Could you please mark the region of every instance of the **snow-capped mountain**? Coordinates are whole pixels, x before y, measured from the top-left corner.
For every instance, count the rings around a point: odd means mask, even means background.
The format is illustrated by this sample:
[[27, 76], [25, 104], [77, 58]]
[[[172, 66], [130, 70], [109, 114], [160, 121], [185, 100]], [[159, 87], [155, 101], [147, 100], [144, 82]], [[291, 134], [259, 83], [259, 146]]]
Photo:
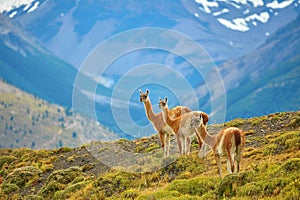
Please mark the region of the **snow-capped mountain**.
[[[26, 91], [42, 98], [68, 107], [72, 107], [72, 93], [77, 71], [71, 66], [51, 54], [48, 50], [52, 51], [58, 56], [78, 68], [82, 62], [95, 46], [114, 35], [131, 29], [143, 27], [160, 27], [175, 30], [185, 34], [196, 41], [204, 48], [218, 65], [226, 88], [228, 106], [226, 119], [237, 117], [245, 117], [264, 114], [279, 111], [298, 109], [296, 97], [291, 101], [281, 102], [275, 98], [274, 102], [280, 102], [281, 107], [276, 105], [268, 106], [274, 94], [269, 88], [277, 88], [276, 92], [280, 94], [286, 93], [288, 97], [292, 96], [299, 81], [297, 68], [293, 69], [294, 65], [298, 67], [299, 31], [299, 1], [256, 1], [252, 0], [212, 1], [189, 0], [175, 1], [142, 1], [134, 0], [125, 2], [120, 0], [113, 1], [81, 1], [29, 0], [27, 1], [5, 1], [0, 5], [2, 13], [0, 27], [0, 73], [1, 77]], [[85, 74], [94, 80], [88, 80], [83, 88], [78, 88], [84, 97], [80, 112], [85, 112], [87, 102], [95, 101], [95, 108], [98, 119], [102, 124], [119, 133], [118, 125], [114, 120], [112, 112], [113, 108], [129, 107], [130, 116], [138, 126], [145, 126], [149, 123], [145, 115], [143, 106], [138, 100], [138, 92], [132, 94], [130, 101], [113, 96], [115, 87], [121, 79], [122, 75], [129, 72], [132, 67], [152, 63], [170, 66], [182, 73], [196, 92], [200, 94], [201, 109], [211, 115], [210, 95], [203, 81], [184, 63], [182, 58], [163, 52], [152, 50], [141, 50], [122, 56], [112, 63], [107, 73], [100, 80], [97, 74]], [[169, 95], [171, 101], [174, 105], [178, 104], [168, 91], [145, 84], [151, 91], [151, 97], [155, 103], [162, 93]], [[124, 86], [129, 86], [134, 81], [146, 80], [150, 83], [153, 77], [141, 74], [141, 76], [133, 76]], [[174, 81], [173, 76], [157, 73], [159, 78], [163, 78], [170, 82]], [[100, 85], [96, 88], [87, 88], [95, 80]], [[137, 137], [152, 134], [153, 132], [142, 132]], [[244, 109], [247, 102], [251, 105], [249, 109]], [[280, 87], [280, 80], [284, 80], [284, 85]], [[155, 112], [159, 111], [158, 106], [154, 105]], [[291, 76], [292, 82], [287, 81]], [[286, 72], [288, 76], [283, 73], [277, 72]], [[121, 113], [120, 117], [126, 116]]]
[[216, 63], [241, 56], [254, 49], [265, 41], [269, 35], [295, 18], [299, 10], [299, 0], [291, 0], [279, 2], [275, 0], [264, 1], [260, 0], [238, 0], [228, 1], [218, 0], [212, 1], [204, 0], [158, 1], [146, 1], [134, 0], [126, 2], [119, 0], [113, 2], [104, 0], [98, 1], [85, 1], [24, 0], [20, 1], [4, 1], [0, 7], [0, 12], [12, 18], [20, 23], [26, 31], [38, 38], [39, 42], [58, 56], [72, 64], [78, 68], [82, 63], [85, 57], [90, 53], [92, 49], [102, 41], [115, 34], [134, 28], [147, 27], [151, 26], [169, 28], [173, 30], [177, 30], [189, 36], [194, 39], [202, 45]]
[[[242, 32], [250, 31], [254, 27], [259, 26], [262, 24], [269, 23], [273, 17], [278, 16], [282, 9], [288, 8], [290, 6], [294, 7], [298, 7], [300, 2], [299, 0], [289, 0], [281, 1], [275, 0], [271, 1], [255, 0], [235, 0], [231, 1], [217, 0], [213, 1], [201, 0], [195, 0], [195, 2], [199, 4], [198, 11], [193, 14], [197, 17], [199, 17], [199, 11], [213, 16], [216, 17], [217, 21], [226, 27], [230, 29], [235, 30]], [[267, 37], [271, 32], [266, 32]], [[234, 13], [232, 16], [232, 11]]]
[[31, 0], [9, 0], [5, 1], [2, 1], [1, 4], [0, 8], [0, 12], [3, 13], [10, 12], [9, 17], [13, 18], [18, 12], [16, 9], [22, 8], [23, 12], [29, 13], [34, 11], [37, 7], [38, 8], [40, 2], [39, 1]]

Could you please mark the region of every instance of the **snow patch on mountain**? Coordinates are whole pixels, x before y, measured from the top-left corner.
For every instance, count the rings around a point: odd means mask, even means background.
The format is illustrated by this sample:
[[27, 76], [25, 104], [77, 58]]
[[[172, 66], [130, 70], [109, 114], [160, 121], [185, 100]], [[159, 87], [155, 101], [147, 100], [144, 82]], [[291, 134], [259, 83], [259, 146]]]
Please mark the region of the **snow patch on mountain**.
[[266, 4], [266, 8], [267, 7], [274, 9], [281, 9], [285, 8], [289, 6], [294, 2], [296, 1], [292, 0], [287, 0], [280, 2], [279, 2], [276, 0], [270, 3]]
[[205, 0], [195, 0], [198, 4], [202, 4], [203, 8], [200, 7], [198, 8], [206, 12], [207, 13], [211, 13], [211, 9], [209, 8], [213, 7], [217, 7], [220, 5], [216, 2], [212, 2]]
[[38, 8], [39, 4], [39, 1], [33, 0], [2, 0], [1, 2], [0, 9], [0, 13], [9, 12], [11, 11], [11, 15], [10, 13], [9, 17], [12, 18], [17, 14], [16, 8], [17, 9], [21, 7], [24, 6], [23, 11], [27, 12], [29, 13], [34, 11]]
[[[39, 2], [34, 2], [33, 6], [27, 10], [28, 9], [26, 9], [28, 13], [30, 13], [34, 11], [38, 8], [39, 4]], [[25, 9], [24, 8], [24, 10], [25, 10]]]
[[255, 21], [261, 21], [259, 22], [265, 23], [269, 21], [270, 16], [268, 12], [263, 12], [259, 14], [255, 14], [248, 16], [245, 18], [237, 18], [232, 20], [232, 21], [221, 18], [218, 18], [218, 21], [225, 26], [233, 30], [243, 31], [247, 31], [250, 29], [248, 24], [251, 22], [254, 26], [257, 26], [257, 22]]
[[229, 11], [229, 9], [225, 8], [220, 11], [213, 13], [213, 16], [217, 16], [221, 15], [225, 13], [228, 13]]
[[[297, 7], [300, 0], [287, 0], [279, 2], [278, 0], [274, 0], [265, 4], [263, 0], [230, 0], [232, 1], [217, 0], [213, 1], [209, 0], [194, 0], [199, 5], [198, 9], [203, 12], [211, 15], [217, 18], [218, 22], [224, 26], [230, 29], [242, 32], [250, 31], [252, 25], [257, 26], [261, 23], [267, 23], [271, 19], [272, 15], [277, 16], [280, 9], [286, 8], [290, 6], [294, 3], [294, 6]], [[194, 13], [194, 16], [199, 17], [199, 13]], [[229, 12], [232, 15], [228, 15]], [[259, 8], [259, 12], [257, 8]]]
[[13, 11], [9, 16], [11, 18], [13, 18], [17, 13], [17, 11]]
[[249, 2], [251, 2], [255, 8], [256, 7], [263, 6], [264, 4], [263, 0], [249, 0]]

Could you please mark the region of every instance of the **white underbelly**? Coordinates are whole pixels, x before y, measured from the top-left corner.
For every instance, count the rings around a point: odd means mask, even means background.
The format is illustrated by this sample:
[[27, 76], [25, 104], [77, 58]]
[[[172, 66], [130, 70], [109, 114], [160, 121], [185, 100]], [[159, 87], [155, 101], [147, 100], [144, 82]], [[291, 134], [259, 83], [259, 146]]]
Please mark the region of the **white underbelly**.
[[183, 136], [188, 137], [194, 136], [195, 134], [195, 129], [189, 125], [191, 124], [189, 123], [185, 123], [185, 124], [182, 128], [181, 126], [181, 130], [180, 130]]

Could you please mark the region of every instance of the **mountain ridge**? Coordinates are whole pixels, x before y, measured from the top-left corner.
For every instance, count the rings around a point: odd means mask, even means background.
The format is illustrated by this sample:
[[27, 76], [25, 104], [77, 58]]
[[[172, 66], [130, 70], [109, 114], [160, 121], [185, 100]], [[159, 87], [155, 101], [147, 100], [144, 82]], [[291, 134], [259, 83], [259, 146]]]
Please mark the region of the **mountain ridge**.
[[[235, 78], [230, 82], [225, 81], [226, 87], [232, 88], [227, 94], [229, 104], [228, 111], [232, 116], [228, 118], [231, 119], [240, 116], [250, 117], [256, 115], [263, 115], [269, 112], [278, 112], [286, 110], [300, 109], [297, 105], [298, 98], [293, 97], [298, 87], [300, 60], [300, 50], [299, 52], [300, 42], [297, 36], [300, 32], [298, 25], [300, 24], [300, 14], [296, 19], [285, 27], [278, 30], [277, 34], [269, 37], [265, 44], [250, 54], [241, 58], [224, 64], [221, 68], [221, 72], [225, 78], [224, 79], [229, 80], [232, 73]], [[247, 102], [253, 104], [247, 108], [241, 106]], [[254, 107], [258, 108], [256, 113], [250, 111]], [[265, 97], [260, 97], [257, 92], [260, 92], [260, 96], [264, 93]], [[264, 91], [264, 88], [268, 88], [268, 93]], [[238, 102], [242, 102], [244, 103], [239, 103], [240, 107], [235, 104]], [[246, 115], [242, 112], [249, 112]], [[242, 76], [242, 74], [247, 74], [247, 76]], [[278, 51], [278, 49], [283, 49], [285, 50]], [[251, 97], [255, 96], [251, 101]], [[290, 102], [290, 106], [286, 105]], [[272, 87], [274, 90], [272, 93]]]
[[[299, 55], [298, 47], [299, 43], [297, 36], [299, 31], [299, 17], [294, 20], [294, 25], [288, 25], [272, 35], [269, 36], [269, 40], [257, 50], [248, 55], [219, 65], [219, 68], [224, 80], [228, 99], [227, 106], [222, 110], [227, 110], [226, 120], [232, 119], [238, 117], [248, 117], [281, 111], [297, 110], [299, 107], [297, 101], [297, 97], [293, 97], [293, 90], [297, 91], [298, 82], [298, 61], [296, 56]], [[11, 28], [9, 37], [5, 37], [6, 32], [1, 35], [1, 42], [0, 46], [1, 50], [0, 61], [1, 66], [0, 73], [3, 79], [12, 84], [45, 100], [67, 107], [72, 107], [72, 98], [74, 83], [78, 71], [71, 65], [55, 57], [52, 53], [44, 52], [43, 46], [40, 52], [37, 47], [35, 52], [25, 50], [34, 48], [37, 44], [30, 44], [36, 39], [28, 40], [23, 40], [18, 35], [18, 30], [23, 31], [18, 25], [19, 22], [14, 24], [15, 18], [11, 19], [6, 16], [0, 16], [7, 19], [0, 22], [7, 23]], [[130, 136], [123, 134], [113, 118], [111, 105], [113, 88], [122, 75], [113, 75], [106, 77], [108, 81], [106, 85], [99, 83], [94, 96], [94, 91], [86, 91], [84, 87], [78, 90], [86, 92], [83, 101], [93, 101], [95, 95], [95, 101], [96, 116], [101, 123], [128, 139]], [[190, 78], [195, 91], [202, 95], [199, 101], [199, 105], [204, 105], [200, 109], [208, 113], [212, 112], [210, 102], [210, 95], [203, 81], [199, 81], [191, 76], [185, 79]], [[138, 93], [132, 93], [132, 98], [129, 100], [134, 102], [135, 107], [131, 108], [129, 103], [131, 117], [140, 124], [147, 125], [148, 121], [145, 116], [143, 107], [138, 101]], [[19, 49], [26, 49], [21, 51], [15, 51], [10, 45], [6, 45], [9, 40], [18, 41]], [[57, 9], [54, 15], [74, 7], [72, 2], [67, 5], [60, 5], [62, 10]], [[289, 106], [288, 101], [278, 97], [283, 95], [286, 92], [292, 99]], [[118, 16], [118, 11], [122, 8], [116, 3], [116, 12], [114, 13], [116, 18], [123, 16], [121, 12]], [[181, 61], [174, 56], [174, 60], [169, 63], [181, 66]], [[84, 107], [79, 111], [86, 115], [90, 114]], [[242, 105], [248, 102], [252, 105], [250, 110]], [[287, 83], [280, 88], [278, 86], [281, 79]], [[152, 59], [151, 55], [156, 53], [150, 51], [150, 55], [147, 62]], [[134, 55], [132, 59], [141, 60], [139, 56]], [[55, 5], [52, 1], [52, 5], [46, 8], [51, 10]], [[206, 26], [211, 28], [209, 23], [197, 26]], [[25, 32], [23, 35], [30, 38], [32, 37]], [[131, 61], [132, 57], [129, 58], [123, 62]], [[103, 17], [105, 18], [109, 17], [107, 12]], [[123, 71], [118, 68], [118, 64], [115, 71]], [[259, 91], [263, 91], [262, 95], [257, 95]], [[292, 57], [296, 57], [294, 61], [290, 60]], [[52, 26], [56, 26], [60, 27], [60, 23]], [[153, 91], [152, 94], [161, 95]], [[272, 101], [275, 94], [276, 101]], [[150, 14], [154, 12], [149, 8]], [[276, 70], [283, 73], [279, 75]], [[76, 13], [78, 18], [81, 13]], [[286, 79], [293, 78], [290, 82]], [[91, 80], [86, 80], [88, 85]], [[91, 27], [85, 27], [89, 31]], [[99, 78], [93, 76], [93, 80]], [[272, 88], [278, 88], [272, 92]], [[285, 72], [289, 74], [284, 77]], [[285, 46], [291, 49], [284, 49]], [[122, 104], [127, 103], [121, 100]], [[291, 34], [291, 30], [296, 31]], [[87, 5], [83, 8], [88, 9]], [[127, 9], [131, 9], [130, 5]], [[125, 25], [122, 29], [126, 29]], [[286, 41], [293, 41], [289, 43]], [[184, 23], [178, 25], [184, 25]]]
[[[1, 75], [7, 82], [11, 83], [20, 88], [35, 95], [37, 95], [46, 100], [66, 106], [71, 104], [71, 93], [75, 77], [77, 70], [70, 65], [54, 56], [42, 47], [33, 39], [21, 30], [17, 23], [15, 23], [6, 17], [1, 15], [1, 18], [6, 20], [1, 21], [2, 30], [7, 30], [0, 35], [1, 41], [0, 45], [1, 51], [1, 60], [2, 66], [0, 70]], [[15, 41], [18, 41], [17, 47], [13, 47], [16, 45]], [[69, 96], [69, 99], [65, 98], [64, 95]]]
[[[134, 28], [148, 27], [151, 26], [168, 28], [179, 31], [188, 35], [201, 43], [211, 56], [217, 63], [243, 55], [253, 49], [267, 38], [266, 33], [271, 34], [284, 25], [283, 23], [277, 23], [276, 17], [280, 16], [285, 23], [290, 22], [297, 15], [298, 3], [295, 1], [294, 3], [282, 8], [276, 7], [265, 7], [264, 3], [260, 4], [254, 4], [253, 1], [242, 1], [228, 2], [222, 1], [213, 3], [220, 5], [211, 8], [214, 12], [206, 13], [207, 9], [199, 9], [208, 1], [188, 1], [168, 2], [168, 5], [164, 1], [153, 3], [134, 1], [130, 2], [125, 5], [122, 1], [116, 1], [113, 5], [106, 1], [94, 2], [96, 1], [84, 2], [82, 1], [63, 3], [58, 4], [54, 1], [41, 1], [34, 11], [27, 13], [31, 6], [33, 6], [33, 1], [26, 7], [15, 7], [2, 13], [10, 16], [13, 12], [17, 12], [12, 18], [19, 22], [26, 30], [34, 35], [42, 44], [53, 52], [58, 56], [78, 68], [88, 53], [98, 44], [102, 41], [115, 34]], [[220, 22], [216, 18], [221, 18], [235, 26], [245, 26], [245, 24], [252, 29], [251, 34], [245, 33], [240, 35], [240, 31], [230, 29], [226, 24]], [[254, 13], [263, 11], [268, 13], [269, 18], [268, 23], [260, 19], [259, 14], [249, 17], [250, 21], [240, 22], [244, 18], [240, 15], [247, 15], [246, 10]], [[68, 45], [61, 47], [60, 43], [69, 40]], [[218, 16], [213, 13], [222, 10], [227, 9], [229, 12], [219, 12]], [[47, 27], [47, 30], [42, 29], [43, 25]], [[267, 1], [265, 4], [271, 3], [273, 1]], [[251, 41], [249, 46], [246, 40]], [[209, 8], [206, 4], [204, 7]]]
[[17, 88], [6, 83], [0, 80], [0, 103], [1, 101], [0, 110], [1, 121], [0, 132], [0, 148], [24, 147], [28, 147], [36, 149], [46, 149], [57, 148], [63, 146], [75, 147], [92, 140], [112, 140], [118, 138], [117, 135], [95, 121], [72, 111], [72, 110], [58, 105], [52, 104], [26, 93]]

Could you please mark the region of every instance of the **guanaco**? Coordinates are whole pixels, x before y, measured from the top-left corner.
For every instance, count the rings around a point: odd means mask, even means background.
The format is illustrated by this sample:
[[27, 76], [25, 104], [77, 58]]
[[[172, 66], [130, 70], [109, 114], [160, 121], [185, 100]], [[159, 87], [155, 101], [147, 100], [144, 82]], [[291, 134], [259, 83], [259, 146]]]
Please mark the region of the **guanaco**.
[[[150, 90], [149, 92], [148, 88], [144, 94], [141, 90], [139, 90], [140, 94], [140, 102], [143, 102], [147, 118], [152, 124], [155, 130], [158, 131], [161, 143], [163, 149], [163, 153], [164, 157], [169, 156], [170, 142], [170, 135], [174, 133], [173, 132], [171, 128], [164, 122], [163, 117], [161, 112], [159, 113], [154, 113], [151, 102], [149, 96]], [[187, 107], [181, 106], [177, 106], [170, 110], [170, 115], [173, 119], [174, 118], [186, 113], [191, 112], [191, 110]]]
[[[230, 127], [222, 129], [218, 134], [214, 135], [210, 135], [207, 130], [207, 127], [200, 123], [199, 122], [199, 127], [195, 129], [197, 134], [201, 139], [201, 140], [212, 148], [217, 165], [220, 177], [222, 177], [221, 161], [220, 158], [225, 153], [227, 160], [227, 169], [229, 173], [235, 173], [239, 172], [240, 168], [240, 164], [244, 147], [245, 147], [245, 137], [243, 131], [235, 127]], [[236, 161], [236, 166], [234, 165]]]
[[199, 152], [200, 150], [202, 145], [202, 141], [201, 140], [195, 132], [195, 128], [199, 126], [201, 122], [205, 127], [208, 122], [209, 118], [207, 114], [201, 111], [194, 111], [187, 113], [184, 114], [175, 118], [171, 118], [171, 114], [169, 109], [168, 108], [168, 101], [167, 96], [164, 100], [160, 99], [159, 106], [160, 109], [162, 110], [164, 122], [169, 125], [172, 129], [176, 136], [179, 148], [180, 155], [189, 155], [190, 151], [191, 137], [195, 135], [197, 136], [197, 139], [199, 147]]

